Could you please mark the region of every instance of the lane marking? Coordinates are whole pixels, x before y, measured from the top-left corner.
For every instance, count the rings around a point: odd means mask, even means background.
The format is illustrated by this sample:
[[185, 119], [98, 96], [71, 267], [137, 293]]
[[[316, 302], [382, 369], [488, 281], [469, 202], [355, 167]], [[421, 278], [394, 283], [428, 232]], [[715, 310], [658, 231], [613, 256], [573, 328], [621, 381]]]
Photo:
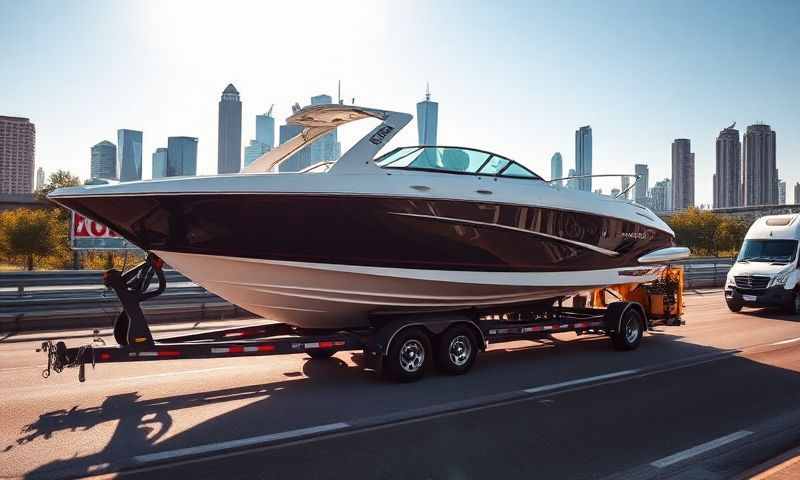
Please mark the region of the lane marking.
[[772, 343], [769, 345], [773, 345], [773, 346], [777, 345], [781, 345], [795, 342], [800, 341], [800, 337], [796, 337], [796, 338], [789, 339]]
[[627, 370], [578, 379], [552, 384], [524, 389], [523, 391], [530, 394], [554, 390], [570, 386], [579, 385], [612, 378], [640, 373], [640, 369], [630, 369], [632, 370]]
[[649, 464], [657, 468], [664, 468], [687, 459], [701, 454], [741, 439], [753, 434], [753, 431], [741, 430], [691, 448], [660, 459]]
[[257, 446], [273, 442], [279, 440], [290, 439], [320, 433], [330, 432], [350, 427], [350, 424], [343, 422], [336, 422], [338, 423], [328, 424], [264, 435], [185, 448], [152, 453], [134, 456], [133, 461], [139, 464], [154, 462], [178, 458], [193, 455], [212, 453], [230, 449], [252, 446]]

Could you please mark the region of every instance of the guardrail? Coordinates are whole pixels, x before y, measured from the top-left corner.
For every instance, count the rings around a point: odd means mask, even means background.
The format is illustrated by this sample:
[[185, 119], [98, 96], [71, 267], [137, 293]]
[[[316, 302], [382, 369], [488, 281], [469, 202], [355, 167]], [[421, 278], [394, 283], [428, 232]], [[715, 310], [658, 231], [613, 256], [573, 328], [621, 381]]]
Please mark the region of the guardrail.
[[[81, 286], [103, 285], [102, 277], [103, 271], [97, 270], [58, 270], [56, 271], [30, 271], [4, 272], [0, 273], [0, 288], [15, 288], [19, 296], [23, 296], [26, 288], [31, 287]], [[165, 270], [164, 272], [168, 283], [183, 282], [191, 281], [176, 270]]]
[[678, 264], [683, 265], [685, 273], [685, 286], [688, 288], [702, 288], [719, 287], [723, 286], [728, 272], [736, 259], [732, 258], [701, 257], [696, 257], [691, 259], [679, 262]]

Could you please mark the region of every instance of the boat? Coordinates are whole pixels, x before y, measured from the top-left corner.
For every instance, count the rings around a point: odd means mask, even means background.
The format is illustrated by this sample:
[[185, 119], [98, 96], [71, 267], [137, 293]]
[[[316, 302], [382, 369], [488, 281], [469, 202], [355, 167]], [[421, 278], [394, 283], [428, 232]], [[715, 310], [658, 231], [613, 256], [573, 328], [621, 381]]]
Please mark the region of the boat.
[[[240, 173], [210, 176], [174, 177], [105, 185], [88, 185], [58, 189], [48, 197], [55, 202], [106, 225], [143, 250], [152, 253], [205, 289], [259, 316], [304, 328], [334, 329], [366, 327], [375, 319], [399, 313], [506, 307], [552, 302], [585, 290], [626, 283], [643, 283], [656, 278], [655, 263], [672, 261], [688, 254], [687, 250], [674, 246], [674, 232], [647, 208], [632, 201], [566, 188], [559, 182], [547, 181], [520, 163], [502, 155], [475, 148], [443, 146], [398, 147], [379, 155], [387, 143], [412, 119], [411, 114], [349, 105], [334, 104], [304, 107], [286, 120], [304, 127], [300, 134], [257, 159]], [[335, 162], [325, 162], [296, 173], [276, 173], [276, 169], [295, 153], [340, 126], [361, 119], [376, 119], [380, 123]]]

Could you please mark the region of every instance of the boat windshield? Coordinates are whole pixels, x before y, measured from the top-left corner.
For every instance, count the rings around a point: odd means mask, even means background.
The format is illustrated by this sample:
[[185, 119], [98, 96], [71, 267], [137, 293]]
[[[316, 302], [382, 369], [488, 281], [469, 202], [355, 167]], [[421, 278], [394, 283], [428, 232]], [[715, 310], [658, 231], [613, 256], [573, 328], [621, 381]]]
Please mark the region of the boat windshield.
[[514, 161], [490, 152], [460, 147], [447, 147], [418, 146], [398, 148], [376, 159], [374, 163], [383, 168], [387, 168], [417, 170], [479, 175], [486, 175], [543, 180], [538, 175]]

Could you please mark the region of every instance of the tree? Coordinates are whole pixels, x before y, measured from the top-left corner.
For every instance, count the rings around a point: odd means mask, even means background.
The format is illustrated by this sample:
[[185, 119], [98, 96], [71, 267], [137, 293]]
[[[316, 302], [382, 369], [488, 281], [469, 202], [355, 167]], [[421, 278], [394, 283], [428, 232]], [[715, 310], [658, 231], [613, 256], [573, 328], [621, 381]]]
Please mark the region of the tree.
[[33, 270], [35, 260], [55, 254], [59, 248], [59, 234], [54, 215], [48, 210], [15, 209], [0, 213], [0, 248], [5, 256], [23, 258], [27, 270]]
[[676, 242], [680, 245], [689, 247], [694, 253], [698, 254], [718, 256], [722, 252], [732, 252], [738, 249], [749, 225], [740, 220], [721, 216], [712, 212], [696, 209], [690, 209], [685, 212], [675, 214], [668, 219], [669, 224], [676, 234]]
[[57, 171], [50, 174], [48, 181], [41, 189], [36, 192], [37, 197], [42, 200], [46, 199], [47, 195], [58, 188], [76, 186], [80, 185], [80, 180], [78, 177], [71, 175], [69, 171], [59, 169]]

